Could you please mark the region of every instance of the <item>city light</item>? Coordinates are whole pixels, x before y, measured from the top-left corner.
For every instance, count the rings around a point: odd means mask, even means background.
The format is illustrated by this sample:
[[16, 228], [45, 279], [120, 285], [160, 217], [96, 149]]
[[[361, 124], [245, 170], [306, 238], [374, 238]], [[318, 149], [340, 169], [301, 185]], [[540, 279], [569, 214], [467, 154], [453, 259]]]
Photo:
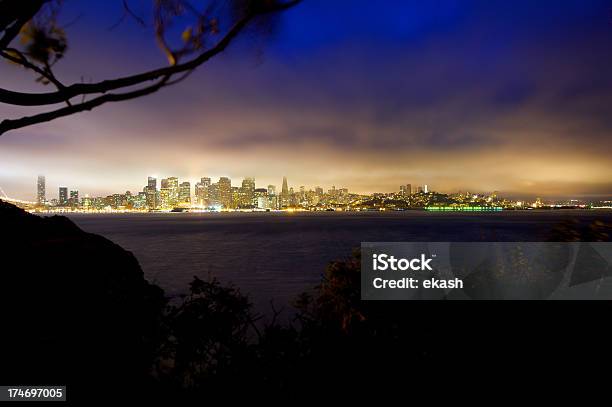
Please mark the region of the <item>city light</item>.
[[460, 207], [437, 207], [427, 207], [424, 209], [428, 211], [439, 212], [496, 212], [504, 210], [502, 207], [490, 207], [476, 206], [470, 207], [472, 206]]
[[290, 186], [286, 177], [282, 177], [282, 186], [279, 194], [275, 185], [269, 185], [265, 188], [257, 188], [255, 177], [245, 177], [238, 186], [233, 186], [230, 177], [220, 177], [216, 183], [208, 177], [202, 177], [193, 187], [189, 181], [181, 181], [177, 176], [159, 179], [150, 175], [142, 191], [120, 193], [97, 197], [86, 194], [80, 195], [79, 190], [63, 186], [59, 187], [57, 198], [47, 199], [46, 177], [40, 174], [36, 183], [37, 201], [33, 202], [10, 198], [4, 192], [0, 198], [33, 212], [50, 213], [74, 213], [179, 212], [269, 212], [283, 211], [289, 213], [301, 211], [389, 211], [424, 210], [428, 212], [499, 212], [504, 210], [563, 209], [611, 209], [611, 201], [586, 202], [574, 199], [566, 201], [546, 202], [539, 198], [532, 202], [504, 198], [496, 191], [487, 194], [469, 193], [471, 192], [447, 194], [434, 191], [428, 185], [418, 186], [413, 190], [412, 184], [400, 185], [397, 192], [364, 194], [351, 193], [348, 188], [337, 188], [333, 186], [326, 191], [320, 186], [308, 189], [303, 185], [296, 188]]

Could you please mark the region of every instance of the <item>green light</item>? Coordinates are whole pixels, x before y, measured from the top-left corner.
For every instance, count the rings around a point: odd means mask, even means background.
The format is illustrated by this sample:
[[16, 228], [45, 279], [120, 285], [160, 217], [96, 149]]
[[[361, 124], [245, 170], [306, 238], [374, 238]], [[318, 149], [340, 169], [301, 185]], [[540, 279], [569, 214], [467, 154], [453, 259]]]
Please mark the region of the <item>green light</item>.
[[425, 211], [440, 212], [498, 212], [504, 209], [500, 207], [484, 207], [480, 206], [466, 207], [459, 207], [437, 206], [431, 206], [429, 207], [425, 207]]

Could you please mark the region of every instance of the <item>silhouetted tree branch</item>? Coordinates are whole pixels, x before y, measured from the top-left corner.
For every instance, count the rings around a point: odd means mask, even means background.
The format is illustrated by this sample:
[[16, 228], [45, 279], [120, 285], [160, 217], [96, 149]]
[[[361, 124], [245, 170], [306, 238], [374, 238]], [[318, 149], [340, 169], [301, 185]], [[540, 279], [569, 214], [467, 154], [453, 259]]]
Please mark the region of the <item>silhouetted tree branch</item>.
[[51, 71], [49, 67], [42, 68], [31, 62], [23, 53], [16, 49], [12, 48], [6, 48], [6, 50], [0, 51], [0, 56], [1, 56], [9, 61], [22, 66], [27, 69], [31, 70], [39, 74], [44, 79], [53, 84], [60, 90], [66, 89], [65, 87], [55, 76]]
[[[92, 83], [76, 83], [66, 86], [56, 78], [52, 71], [53, 64], [62, 57], [66, 49], [65, 36], [62, 29], [57, 26], [55, 12], [50, 12], [47, 18], [50, 28], [45, 28], [44, 23], [36, 22], [35, 18], [49, 1], [26, 2], [27, 7], [17, 0], [0, 0], [0, 32], [4, 33], [0, 39], [0, 57], [39, 74], [39, 82], [54, 84], [58, 88], [54, 92], [38, 93], [21, 92], [0, 88], [0, 103], [21, 106], [44, 106], [67, 102], [67, 107], [17, 119], [6, 119], [0, 122], [0, 135], [8, 131], [47, 121], [92, 109], [108, 102], [123, 101], [147, 95], [185, 79], [191, 72], [223, 51], [245, 28], [256, 17], [285, 10], [297, 4], [302, 0], [238, 0], [228, 1], [235, 21], [213, 45], [206, 47], [208, 37], [219, 34], [221, 30], [214, 13], [218, 12], [219, 2], [212, 0], [202, 13], [185, 1], [156, 0], [154, 10], [155, 32], [156, 41], [170, 62], [168, 66], [118, 78]], [[188, 28], [182, 33], [183, 46], [176, 50], [172, 49], [165, 37], [165, 31], [175, 17], [187, 12], [197, 17], [197, 25]], [[28, 52], [24, 52], [8, 47], [11, 42], [29, 24], [31, 39]], [[70, 99], [93, 94], [103, 94], [93, 99], [72, 105]], [[107, 93], [152, 82], [156, 82], [136, 90], [119, 93]], [[130, 15], [134, 14], [124, 0], [124, 6]]]
[[130, 92], [122, 93], [108, 93], [88, 101], [77, 104], [71, 104], [66, 107], [48, 112], [13, 120], [7, 119], [0, 122], [0, 134], [10, 130], [21, 128], [32, 125], [50, 121], [58, 118], [68, 116], [79, 112], [88, 111], [108, 102], [115, 102], [129, 100], [151, 94], [167, 85], [170, 75], [167, 75], [153, 85]]

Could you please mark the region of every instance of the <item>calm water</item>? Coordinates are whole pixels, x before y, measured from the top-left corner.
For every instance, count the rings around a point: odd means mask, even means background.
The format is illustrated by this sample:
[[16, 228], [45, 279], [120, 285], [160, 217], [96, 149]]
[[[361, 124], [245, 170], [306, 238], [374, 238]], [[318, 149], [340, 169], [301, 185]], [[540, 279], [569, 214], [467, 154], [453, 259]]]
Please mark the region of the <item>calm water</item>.
[[149, 280], [162, 286], [170, 296], [184, 293], [194, 275], [205, 278], [211, 273], [222, 281], [235, 283], [242, 291], [250, 294], [257, 306], [261, 307], [273, 298], [276, 304], [287, 304], [299, 293], [312, 287], [318, 283], [327, 263], [332, 260], [345, 258], [364, 241], [532, 241], [545, 240], [553, 227], [566, 219], [575, 218], [586, 224], [596, 219], [612, 221], [612, 211], [552, 211], [469, 214], [463, 213], [431, 213], [411, 211], [407, 212], [317, 213], [216, 213], [196, 214], [176, 213], [154, 214], [73, 214], [68, 216], [86, 231], [101, 234], [135, 254]]

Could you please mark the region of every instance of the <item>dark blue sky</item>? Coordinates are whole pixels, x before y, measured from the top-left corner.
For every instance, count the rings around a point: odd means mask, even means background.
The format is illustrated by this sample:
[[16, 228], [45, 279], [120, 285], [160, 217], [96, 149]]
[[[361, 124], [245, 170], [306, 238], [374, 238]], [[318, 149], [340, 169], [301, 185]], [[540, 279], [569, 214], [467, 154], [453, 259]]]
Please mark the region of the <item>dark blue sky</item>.
[[[285, 174], [293, 186], [345, 186], [360, 192], [397, 190], [402, 183], [426, 184], [446, 192], [499, 190], [513, 196], [612, 195], [612, 1], [450, 1], [417, 1], [307, 0], [278, 18], [269, 37], [247, 32], [223, 54], [180, 85], [148, 97], [11, 133], [0, 138], [0, 186], [18, 196], [32, 197], [35, 174], [46, 173], [52, 188], [63, 183], [91, 194], [140, 189], [147, 175], [176, 176], [193, 180], [203, 176], [231, 176], [237, 184], [243, 176], [255, 176], [258, 185], [279, 184]], [[121, 15], [121, 1], [90, 2], [67, 0], [62, 17], [67, 22], [82, 12], [82, 17], [68, 28], [71, 49], [57, 70], [67, 81], [98, 80], [165, 64], [149, 30], [127, 21], [112, 31], [107, 30]], [[1, 87], [38, 89], [26, 73], [5, 64], [0, 67]], [[150, 1], [132, 0], [133, 9], [146, 15]], [[4, 115], [20, 115], [26, 111], [0, 106]]]

